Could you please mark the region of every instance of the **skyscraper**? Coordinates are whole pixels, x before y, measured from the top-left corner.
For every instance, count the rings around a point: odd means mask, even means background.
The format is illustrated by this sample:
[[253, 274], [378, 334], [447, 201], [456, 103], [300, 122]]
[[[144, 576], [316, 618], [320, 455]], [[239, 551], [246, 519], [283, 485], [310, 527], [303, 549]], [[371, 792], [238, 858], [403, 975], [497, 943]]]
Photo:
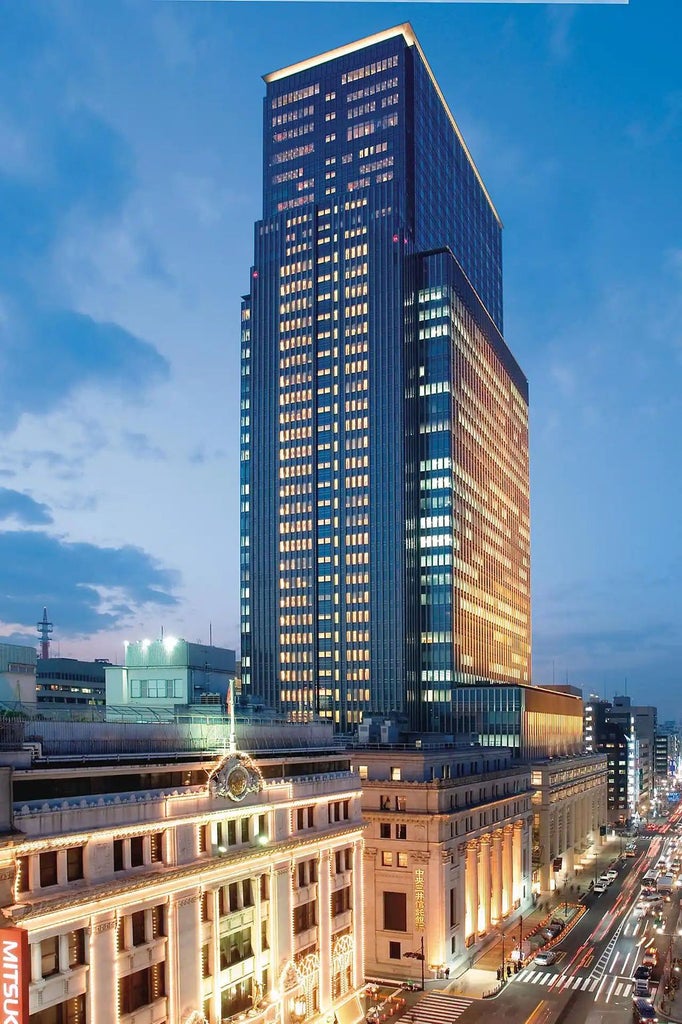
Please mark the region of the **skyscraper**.
[[257, 222], [250, 290], [242, 305], [242, 426], [241, 535], [242, 670], [245, 689], [288, 714], [318, 713], [348, 730], [369, 712], [407, 714], [414, 728], [451, 726], [451, 687], [458, 682], [530, 680], [528, 383], [502, 338], [501, 222], [411, 28], [407, 23], [265, 76], [263, 218]]

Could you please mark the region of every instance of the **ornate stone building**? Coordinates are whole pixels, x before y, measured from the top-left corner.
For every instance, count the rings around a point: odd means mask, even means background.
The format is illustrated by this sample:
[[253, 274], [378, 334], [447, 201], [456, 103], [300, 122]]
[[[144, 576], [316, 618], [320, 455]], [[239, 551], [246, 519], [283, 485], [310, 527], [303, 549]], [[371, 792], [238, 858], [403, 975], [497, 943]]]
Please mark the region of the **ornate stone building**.
[[583, 865], [583, 855], [594, 850], [600, 841], [600, 827], [605, 826], [608, 818], [607, 799], [607, 755], [591, 753], [567, 758], [552, 758], [531, 764], [531, 784], [533, 788], [533, 889], [538, 893], [553, 889], [562, 884], [565, 876], [570, 876]]
[[353, 763], [363, 785], [363, 814], [367, 822], [365, 857], [365, 927], [366, 973], [369, 978], [420, 977], [420, 959], [404, 955], [421, 951], [422, 939], [427, 979], [445, 970], [457, 971], [495, 927], [523, 912], [531, 903], [531, 803], [530, 768], [512, 760], [511, 752], [503, 749], [459, 748], [445, 744], [427, 749], [353, 749]]
[[[215, 759], [192, 753], [157, 754], [159, 727], [144, 753], [139, 753], [140, 726], [136, 727], [137, 754], [45, 756], [45, 748], [2, 753], [0, 809], [4, 814], [0, 851], [0, 904], [4, 927], [18, 927], [28, 933], [30, 1024], [215, 1024], [240, 1017], [256, 1024], [302, 1024], [306, 1020], [353, 1023], [362, 1013], [356, 995], [363, 982], [362, 937], [362, 834], [360, 789], [347, 755], [329, 746], [330, 732], [314, 726], [269, 728], [252, 751]], [[87, 723], [81, 724], [82, 751], [88, 750]]]

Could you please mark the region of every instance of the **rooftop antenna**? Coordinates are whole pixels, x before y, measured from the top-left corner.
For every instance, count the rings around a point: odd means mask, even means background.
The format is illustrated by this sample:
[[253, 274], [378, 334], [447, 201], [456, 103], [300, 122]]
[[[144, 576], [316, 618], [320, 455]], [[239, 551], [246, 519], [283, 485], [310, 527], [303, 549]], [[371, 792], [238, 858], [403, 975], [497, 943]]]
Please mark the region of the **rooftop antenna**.
[[212, 622], [209, 622], [209, 646], [213, 647], [212, 632]]
[[40, 640], [40, 657], [45, 660], [49, 659], [50, 638], [53, 631], [53, 623], [47, 620], [47, 608], [44, 607], [42, 620], [36, 623], [36, 626]]

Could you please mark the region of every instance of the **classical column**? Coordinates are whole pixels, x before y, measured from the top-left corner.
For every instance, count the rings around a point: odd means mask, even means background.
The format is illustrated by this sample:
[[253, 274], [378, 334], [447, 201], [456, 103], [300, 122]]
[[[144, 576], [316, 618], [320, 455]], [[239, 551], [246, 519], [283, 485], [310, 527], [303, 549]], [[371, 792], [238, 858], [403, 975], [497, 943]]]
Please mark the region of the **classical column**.
[[[272, 915], [271, 940], [273, 951], [272, 959], [275, 964], [282, 964], [292, 957], [294, 952], [293, 935], [292, 882], [289, 861], [279, 863], [274, 866], [273, 889], [270, 902], [270, 911]], [[273, 980], [273, 987], [278, 986], [279, 978]]]
[[491, 907], [491, 917], [494, 922], [500, 922], [502, 914], [502, 831], [497, 831], [493, 833], [492, 842], [492, 884]]
[[475, 941], [478, 925], [478, 908], [479, 904], [478, 885], [478, 841], [474, 840], [466, 844], [466, 864], [465, 871], [466, 909], [465, 938], [473, 936]]
[[516, 821], [514, 825], [513, 834], [513, 896], [514, 902], [521, 901], [523, 897], [523, 859], [522, 855], [523, 841], [523, 822]]
[[480, 852], [478, 870], [478, 887], [480, 908], [478, 922], [478, 930], [482, 933], [486, 933], [490, 930], [491, 920], [491, 839], [489, 834], [480, 838]]
[[108, 914], [93, 917], [91, 926], [89, 960], [90, 965], [86, 999], [88, 1021], [96, 1021], [100, 1024], [114, 1024], [118, 1019], [117, 963], [116, 930], [117, 922], [115, 917]]
[[[320, 851], [318, 866], [318, 899], [317, 903], [319, 927], [319, 959], [320, 963], [319, 980], [319, 1000], [320, 1012], [324, 1014], [331, 1005], [331, 965], [332, 961], [331, 952], [331, 912], [330, 901], [331, 897], [330, 858], [330, 849], [324, 849]], [[353, 882], [353, 896], [355, 896], [355, 876]], [[355, 897], [352, 904], [355, 911]], [[353, 867], [355, 872], [355, 857]]]
[[513, 826], [505, 826], [503, 832], [502, 875], [503, 879], [502, 898], [502, 915], [507, 916], [513, 908]]
[[200, 898], [200, 890], [196, 887], [193, 891], [171, 895], [167, 910], [168, 915], [167, 948], [168, 971], [175, 973], [176, 983], [168, 989], [168, 1020], [179, 1019], [187, 1008], [201, 1009], [202, 1003], [201, 957], [196, 955], [196, 951], [201, 949]]
[[363, 865], [363, 844], [361, 840], [354, 843], [353, 850], [353, 869], [352, 888], [353, 910], [352, 921], [354, 949], [353, 956], [352, 983], [355, 988], [359, 988], [364, 982], [364, 937], [362, 929], [363, 916], [364, 890]]

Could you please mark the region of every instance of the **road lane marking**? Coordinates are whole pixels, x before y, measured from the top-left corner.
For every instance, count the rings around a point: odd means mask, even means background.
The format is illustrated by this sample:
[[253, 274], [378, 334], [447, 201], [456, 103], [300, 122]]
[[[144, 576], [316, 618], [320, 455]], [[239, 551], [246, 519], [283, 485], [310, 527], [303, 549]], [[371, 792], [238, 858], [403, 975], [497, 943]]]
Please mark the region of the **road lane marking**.
[[591, 979], [589, 983], [589, 992], [593, 992], [596, 987], [598, 983], [597, 979]]
[[617, 978], [613, 978], [607, 994], [605, 998], [605, 1002], [609, 1002], [614, 989], [618, 979]]

